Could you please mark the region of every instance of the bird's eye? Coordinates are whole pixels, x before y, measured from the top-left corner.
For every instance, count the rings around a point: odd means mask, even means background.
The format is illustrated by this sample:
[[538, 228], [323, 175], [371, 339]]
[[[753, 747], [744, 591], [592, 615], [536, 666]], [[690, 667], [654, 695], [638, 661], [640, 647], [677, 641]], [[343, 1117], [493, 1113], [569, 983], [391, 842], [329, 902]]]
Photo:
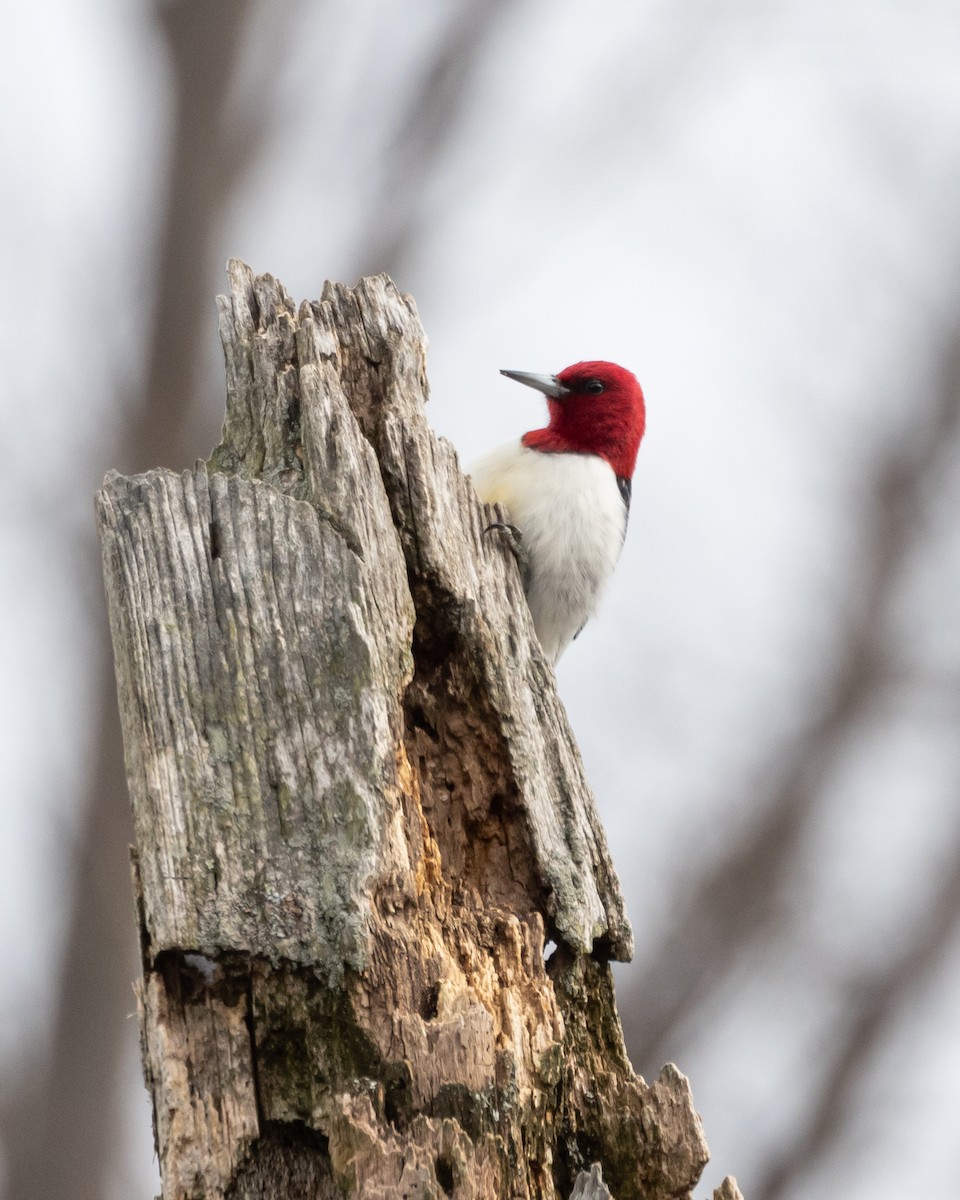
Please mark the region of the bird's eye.
[[600, 379], [590, 379], [582, 386], [585, 393], [596, 395], [603, 393], [604, 389], [604, 385]]

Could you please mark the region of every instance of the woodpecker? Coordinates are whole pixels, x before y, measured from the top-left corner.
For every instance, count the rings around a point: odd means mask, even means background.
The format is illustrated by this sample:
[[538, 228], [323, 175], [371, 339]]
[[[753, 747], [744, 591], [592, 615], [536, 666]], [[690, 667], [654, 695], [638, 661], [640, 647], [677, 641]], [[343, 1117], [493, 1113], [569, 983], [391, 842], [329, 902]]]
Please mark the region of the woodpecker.
[[546, 394], [549, 414], [548, 424], [490, 452], [468, 470], [481, 500], [505, 505], [510, 514], [510, 530], [518, 538], [525, 590], [537, 634], [545, 654], [554, 664], [593, 613], [601, 593], [615, 569], [625, 537], [636, 457], [646, 424], [643, 392], [635, 376], [623, 367], [604, 361], [584, 361], [568, 367], [555, 376], [503, 369], [500, 374]]

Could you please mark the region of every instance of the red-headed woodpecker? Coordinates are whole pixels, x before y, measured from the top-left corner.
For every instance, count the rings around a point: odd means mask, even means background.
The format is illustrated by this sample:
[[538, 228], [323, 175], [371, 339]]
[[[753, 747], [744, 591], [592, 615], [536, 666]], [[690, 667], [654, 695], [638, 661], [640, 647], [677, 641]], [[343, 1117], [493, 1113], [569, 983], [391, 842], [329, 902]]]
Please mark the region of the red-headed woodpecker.
[[541, 646], [553, 664], [595, 611], [599, 595], [615, 569], [625, 536], [635, 461], [645, 427], [645, 408], [642, 390], [632, 372], [606, 361], [575, 363], [555, 376], [503, 370], [501, 374], [543, 392], [548, 398], [549, 424], [489, 453], [469, 470], [479, 497], [487, 503], [501, 503], [509, 510], [513, 531], [518, 534], [526, 595]]

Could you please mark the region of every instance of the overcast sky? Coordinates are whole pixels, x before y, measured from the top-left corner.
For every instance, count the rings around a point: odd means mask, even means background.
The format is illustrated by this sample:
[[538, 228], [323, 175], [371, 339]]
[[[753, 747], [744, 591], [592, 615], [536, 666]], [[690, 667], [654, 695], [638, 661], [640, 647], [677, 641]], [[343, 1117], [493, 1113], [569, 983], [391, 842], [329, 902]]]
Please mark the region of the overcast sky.
[[[960, 9], [954, 2], [616, 2], [593, 14], [571, 0], [529, 0], [495, 28], [469, 79], [457, 129], [419, 188], [396, 282], [415, 296], [430, 339], [431, 420], [465, 461], [541, 422], [541, 398], [498, 376], [500, 367], [552, 372], [582, 358], [612, 358], [636, 371], [649, 409], [622, 566], [597, 618], [561, 661], [557, 676], [603, 815], [637, 937], [639, 970], [667, 929], [686, 880], [749, 827], [777, 769], [776, 751], [816, 717], [841, 648], [835, 640], [856, 594], [870, 465], [917, 436], [946, 345], [960, 330]], [[142, 4], [54, 0], [10, 12], [0, 50], [4, 352], [0, 672], [6, 799], [0, 851], [0, 1076], [43, 1031], [63, 917], [58, 881], [71, 854], [78, 780], [88, 768], [100, 596], [91, 504], [121, 403], [142, 371], [172, 91], [165, 54]], [[843, 1025], [839, 984], [857, 970], [868, 972], [909, 935], [958, 841], [959, 471], [954, 453], [916, 515], [918, 537], [884, 621], [907, 686], [880, 692], [819, 794], [798, 868], [783, 881], [784, 935], [762, 960], [748, 957], [683, 1033], [680, 1048], [713, 1154], [708, 1188], [733, 1172], [750, 1200], [750, 1178], [802, 1125], [822, 1043]], [[317, 296], [325, 277], [355, 279], [382, 233], [368, 224], [389, 185], [390, 112], [425, 59], [450, 9], [437, 2], [349, 4], [342, 0], [312, 10], [292, 2], [262, 7], [238, 88], [246, 112], [266, 114], [271, 132], [217, 231], [218, 263], [233, 254], [281, 278], [296, 298]], [[960, 943], [920, 983], [864, 1075], [848, 1141], [791, 1195], [862, 1200], [957, 1195], [954, 1079], [960, 1070]], [[158, 1188], [131, 1021], [129, 1126], [117, 1164], [115, 1195], [151, 1197]], [[207, 399], [197, 420], [196, 457], [209, 453], [223, 412], [214, 295], [226, 287], [222, 271], [209, 278]], [[259, 74], [260, 48], [284, 39], [279, 78]]]

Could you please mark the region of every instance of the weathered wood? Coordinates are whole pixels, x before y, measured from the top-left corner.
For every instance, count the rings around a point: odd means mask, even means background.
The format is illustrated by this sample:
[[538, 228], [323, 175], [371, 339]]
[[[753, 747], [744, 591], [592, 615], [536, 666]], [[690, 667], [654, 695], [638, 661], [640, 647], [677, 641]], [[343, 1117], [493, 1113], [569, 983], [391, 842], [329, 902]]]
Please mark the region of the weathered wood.
[[490, 519], [461, 472], [454, 451], [426, 426], [425, 340], [413, 304], [381, 276], [350, 289], [328, 284], [320, 300], [295, 307], [279, 284], [234, 262], [220, 315], [229, 390], [223, 436], [207, 467], [106, 480], [97, 503], [129, 779], [137, 832], [136, 872], [144, 963], [141, 1003], [145, 1072], [152, 1091], [165, 1200], [207, 1197], [566, 1197], [594, 1161], [617, 1200], [686, 1196], [707, 1158], [686, 1080], [670, 1066], [649, 1086], [633, 1074], [624, 1051], [607, 960], [631, 955], [631, 931], [580, 756], [534, 634], [511, 553], [482, 534]]
[[601, 1169], [599, 1164], [594, 1163], [589, 1171], [583, 1171], [578, 1175], [570, 1200], [611, 1200], [610, 1193], [603, 1182]]
[[743, 1200], [742, 1194], [734, 1178], [730, 1176], [726, 1176], [719, 1187], [714, 1190], [713, 1200]]

